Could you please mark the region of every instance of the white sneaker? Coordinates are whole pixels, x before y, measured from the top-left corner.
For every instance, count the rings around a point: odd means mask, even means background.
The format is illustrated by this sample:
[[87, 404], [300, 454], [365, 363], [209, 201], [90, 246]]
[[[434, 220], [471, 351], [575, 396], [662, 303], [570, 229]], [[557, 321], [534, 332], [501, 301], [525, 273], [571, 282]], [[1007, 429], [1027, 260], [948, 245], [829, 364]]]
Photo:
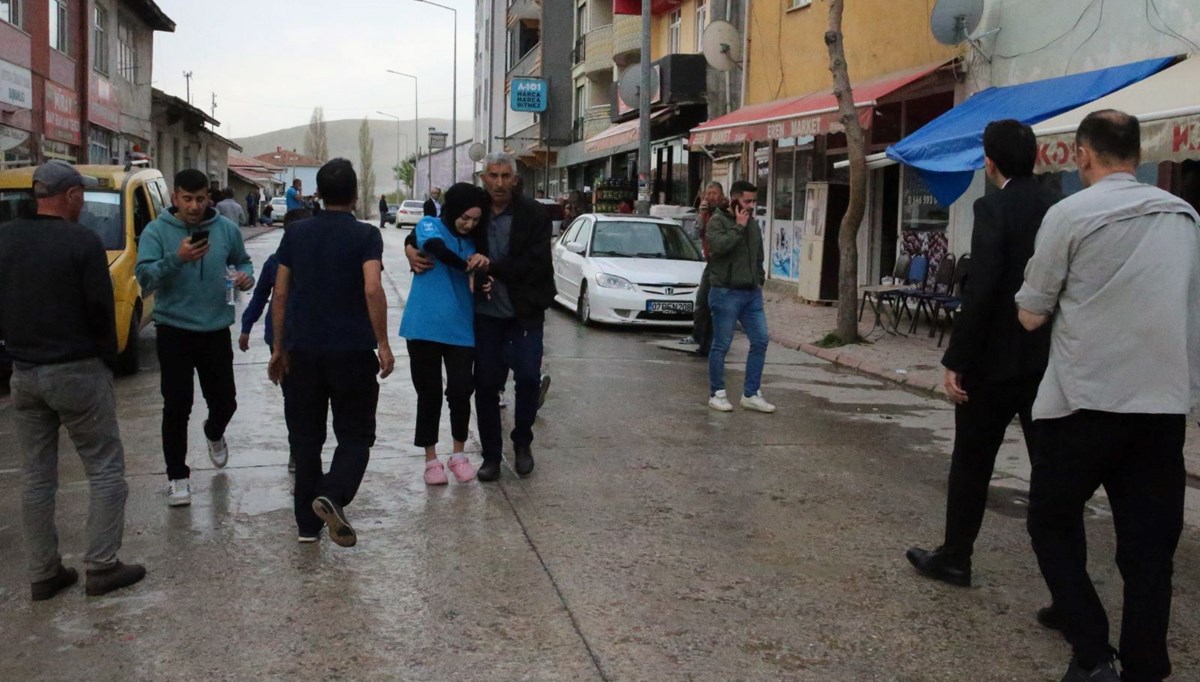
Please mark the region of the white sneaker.
[[208, 448], [209, 459], [216, 468], [224, 468], [228, 461], [228, 447], [224, 435], [222, 438], [216, 441], [206, 440]]
[[734, 408], [727, 398], [727, 394], [725, 390], [718, 390], [709, 400], [708, 404], [711, 409], [722, 412], [732, 412]]
[[190, 479], [179, 479], [177, 480], [170, 480], [167, 493], [168, 495], [168, 505], [171, 507], [184, 506], [189, 506], [191, 502]]
[[749, 397], [742, 396], [740, 403], [743, 409], [766, 413], [775, 413], [776, 407], [764, 400], [761, 391]]

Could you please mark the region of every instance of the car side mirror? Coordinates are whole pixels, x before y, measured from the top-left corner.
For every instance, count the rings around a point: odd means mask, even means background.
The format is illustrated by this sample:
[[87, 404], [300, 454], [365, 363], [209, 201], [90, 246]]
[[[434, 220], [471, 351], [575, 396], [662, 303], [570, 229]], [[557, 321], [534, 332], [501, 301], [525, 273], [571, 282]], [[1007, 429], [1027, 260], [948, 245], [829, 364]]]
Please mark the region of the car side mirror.
[[571, 243], [566, 245], [566, 249], [571, 252], [579, 255], [583, 255], [585, 253], [586, 249], [585, 245], [578, 243]]

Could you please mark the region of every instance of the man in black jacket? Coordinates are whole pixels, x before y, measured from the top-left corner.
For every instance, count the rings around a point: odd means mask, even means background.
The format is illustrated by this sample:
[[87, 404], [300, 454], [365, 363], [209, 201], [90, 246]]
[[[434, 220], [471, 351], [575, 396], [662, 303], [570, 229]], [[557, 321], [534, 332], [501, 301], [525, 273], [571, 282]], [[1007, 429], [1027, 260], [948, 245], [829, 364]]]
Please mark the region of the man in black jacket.
[[[476, 239], [476, 251], [490, 258], [489, 275], [494, 281], [488, 300], [476, 301], [475, 407], [484, 461], [477, 474], [478, 481], [496, 481], [500, 476], [503, 442], [500, 412], [500, 394], [511, 370], [515, 380], [515, 408], [513, 433], [514, 469], [519, 476], [529, 475], [535, 467], [531, 447], [542, 385], [543, 330], [546, 310], [552, 305], [555, 290], [551, 251], [552, 221], [539, 203], [515, 191], [518, 179], [515, 159], [506, 153], [488, 155], [481, 179], [492, 200], [492, 211], [487, 230]], [[409, 243], [405, 250], [414, 271], [424, 270], [420, 253]]]
[[440, 188], [435, 187], [431, 189], [429, 196], [423, 205], [423, 213], [425, 216], [436, 217], [440, 216], [442, 207], [441, 202], [441, 192]]
[[1012, 119], [991, 122], [983, 133], [986, 178], [999, 189], [976, 201], [969, 273], [963, 294], [963, 305], [943, 360], [946, 370], [945, 389], [955, 404], [956, 429], [948, 488], [944, 544], [931, 552], [914, 546], [907, 551], [907, 558], [921, 574], [958, 586], [970, 586], [973, 545], [981, 527], [996, 456], [1014, 416], [1019, 417], [1030, 458], [1035, 456], [1036, 439], [1030, 411], [1047, 364], [1049, 348], [1049, 328], [1027, 333], [1018, 322], [1014, 297], [1023, 282], [1025, 266], [1034, 252], [1034, 242], [1045, 213], [1060, 197], [1032, 178], [1037, 152], [1036, 139], [1030, 127]]

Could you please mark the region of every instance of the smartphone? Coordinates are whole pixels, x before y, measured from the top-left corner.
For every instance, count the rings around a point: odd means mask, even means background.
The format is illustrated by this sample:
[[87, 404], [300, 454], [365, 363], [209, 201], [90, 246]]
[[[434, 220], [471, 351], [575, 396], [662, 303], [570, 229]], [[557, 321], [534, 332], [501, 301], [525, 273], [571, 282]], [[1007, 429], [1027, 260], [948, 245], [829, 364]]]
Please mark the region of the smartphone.
[[198, 230], [191, 233], [191, 245], [198, 245], [203, 242], [207, 242], [209, 237], [209, 230]]

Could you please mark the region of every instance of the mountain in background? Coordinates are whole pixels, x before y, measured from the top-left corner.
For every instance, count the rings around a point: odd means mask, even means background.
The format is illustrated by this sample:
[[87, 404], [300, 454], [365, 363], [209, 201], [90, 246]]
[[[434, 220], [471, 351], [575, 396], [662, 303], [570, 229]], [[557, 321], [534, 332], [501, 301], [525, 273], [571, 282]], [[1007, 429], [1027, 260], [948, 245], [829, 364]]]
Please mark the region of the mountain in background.
[[[373, 169], [376, 175], [376, 194], [394, 191], [396, 181], [390, 169], [396, 164], [397, 124], [393, 119], [370, 119], [369, 123], [374, 141]], [[233, 138], [243, 149], [243, 155], [254, 156], [275, 151], [277, 147], [305, 154], [304, 142], [308, 124], [243, 138]], [[326, 129], [330, 158], [342, 157], [350, 160], [356, 168], [360, 168], [358, 134], [362, 119], [327, 120]], [[412, 120], [400, 121], [400, 150], [402, 160], [415, 152], [417, 143], [416, 122]], [[439, 131], [450, 132], [450, 122], [446, 119], [423, 119], [419, 120], [424, 131], [432, 126]], [[472, 137], [472, 122], [459, 121], [458, 136], [460, 145]], [[424, 150], [428, 142], [427, 132], [423, 132], [419, 142]], [[452, 141], [448, 135], [447, 146]]]

